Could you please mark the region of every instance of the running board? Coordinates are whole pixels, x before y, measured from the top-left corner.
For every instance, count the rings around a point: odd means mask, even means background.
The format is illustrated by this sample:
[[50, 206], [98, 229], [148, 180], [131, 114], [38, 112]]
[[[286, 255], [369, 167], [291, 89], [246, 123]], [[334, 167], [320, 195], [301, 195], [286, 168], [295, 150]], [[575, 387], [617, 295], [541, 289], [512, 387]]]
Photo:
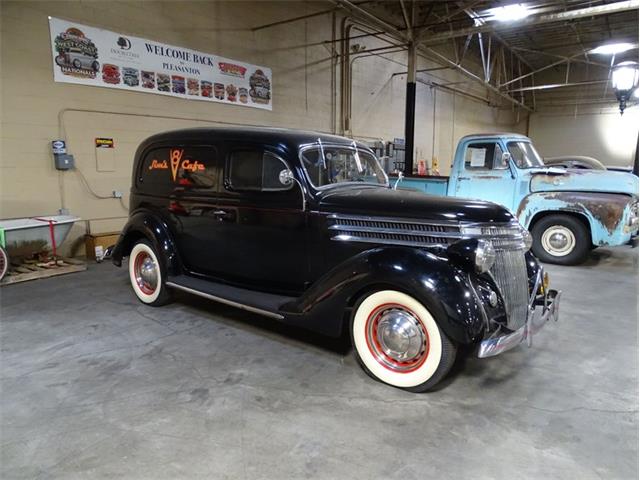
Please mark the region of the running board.
[[283, 315], [279, 313], [280, 309], [283, 305], [296, 299], [295, 297], [283, 296], [250, 290], [239, 288], [224, 284], [208, 281], [185, 275], [180, 275], [175, 277], [171, 277], [166, 283], [167, 286], [231, 306], [276, 319], [280, 320], [285, 319]]

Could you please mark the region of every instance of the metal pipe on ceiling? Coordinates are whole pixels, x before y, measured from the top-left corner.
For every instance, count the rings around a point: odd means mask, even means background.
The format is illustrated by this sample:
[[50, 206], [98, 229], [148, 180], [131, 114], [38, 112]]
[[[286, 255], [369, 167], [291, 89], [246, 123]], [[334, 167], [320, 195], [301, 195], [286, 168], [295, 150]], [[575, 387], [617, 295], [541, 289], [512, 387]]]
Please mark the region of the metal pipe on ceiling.
[[508, 92], [517, 92], [532, 91], [552, 89], [566, 87], [576, 87], [583, 86], [600, 84], [608, 82], [608, 80], [594, 80], [592, 81], [583, 81], [567, 83], [563, 83], [549, 84], [517, 88], [508, 90]]
[[372, 14], [348, 0], [329, 0], [333, 3], [345, 9], [355, 16], [359, 16], [368, 20], [389, 33], [392, 33], [398, 36], [401, 41], [410, 41], [407, 33], [401, 31], [395, 26], [388, 23]]
[[533, 111], [530, 107], [500, 90], [468, 70], [452, 61], [443, 55], [430, 48], [422, 49], [428, 53], [434, 55], [455, 68], [465, 75], [483, 84], [487, 88], [501, 97], [504, 98], [514, 104], [523, 108], [528, 111]]
[[250, 30], [254, 32], [264, 29], [291, 23], [302, 20], [311, 18], [333, 12], [337, 9], [334, 6], [334, 8], [313, 13], [299, 16], [266, 24], [251, 28]]
[[559, 60], [553, 63], [546, 66], [532, 71], [526, 74], [521, 75], [513, 79], [503, 83], [498, 86], [503, 87], [510, 84], [546, 70], [558, 65], [571, 61], [575, 57], [582, 55], [582, 52], [579, 53], [574, 55], [574, 56]]

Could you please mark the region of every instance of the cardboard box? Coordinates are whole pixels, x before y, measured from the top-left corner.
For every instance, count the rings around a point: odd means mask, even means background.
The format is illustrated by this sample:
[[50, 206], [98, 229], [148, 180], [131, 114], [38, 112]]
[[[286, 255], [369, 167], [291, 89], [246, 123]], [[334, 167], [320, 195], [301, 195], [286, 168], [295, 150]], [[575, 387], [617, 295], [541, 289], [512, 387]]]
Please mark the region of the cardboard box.
[[87, 259], [96, 260], [95, 251], [95, 246], [101, 246], [104, 252], [109, 247], [115, 244], [119, 238], [120, 232], [108, 232], [106, 233], [97, 233], [89, 234], [85, 235], [85, 243], [86, 255]]

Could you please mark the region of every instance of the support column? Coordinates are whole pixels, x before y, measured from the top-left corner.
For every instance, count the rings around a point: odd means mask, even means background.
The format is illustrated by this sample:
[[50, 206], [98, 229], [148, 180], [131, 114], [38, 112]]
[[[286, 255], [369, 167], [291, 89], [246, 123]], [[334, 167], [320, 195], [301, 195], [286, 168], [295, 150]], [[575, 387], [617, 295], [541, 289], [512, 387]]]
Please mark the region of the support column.
[[405, 151], [404, 174], [409, 175], [413, 174], [414, 154], [415, 115], [416, 95], [416, 68], [417, 52], [415, 43], [411, 42], [408, 46], [408, 71], [406, 93], [405, 120]]

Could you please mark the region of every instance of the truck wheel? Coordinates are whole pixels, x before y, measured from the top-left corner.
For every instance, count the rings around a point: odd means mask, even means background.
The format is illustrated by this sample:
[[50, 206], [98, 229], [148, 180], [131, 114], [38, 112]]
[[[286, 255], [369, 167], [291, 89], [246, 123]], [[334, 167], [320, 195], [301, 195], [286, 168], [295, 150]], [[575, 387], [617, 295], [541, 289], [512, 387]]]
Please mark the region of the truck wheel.
[[573, 265], [583, 262], [586, 258], [590, 249], [591, 243], [589, 231], [580, 220], [572, 216], [559, 214], [547, 216], [536, 222], [532, 229], [533, 243], [532, 248], [533, 254], [543, 262], [564, 265]]
[[392, 290], [384, 290], [368, 294], [356, 306], [351, 322], [350, 333], [356, 359], [365, 372], [373, 378], [387, 384], [413, 392], [424, 392], [434, 387], [448, 373], [454, 362], [456, 355], [456, 347], [441, 330], [431, 313], [416, 299], [406, 294]]
[[131, 284], [134, 291], [139, 300], [146, 304], [154, 306], [160, 306], [168, 303], [171, 299], [171, 292], [166, 286], [166, 276], [164, 273], [164, 268], [158, 260], [158, 256], [148, 240], [139, 240], [134, 246], [129, 257], [129, 272]]

